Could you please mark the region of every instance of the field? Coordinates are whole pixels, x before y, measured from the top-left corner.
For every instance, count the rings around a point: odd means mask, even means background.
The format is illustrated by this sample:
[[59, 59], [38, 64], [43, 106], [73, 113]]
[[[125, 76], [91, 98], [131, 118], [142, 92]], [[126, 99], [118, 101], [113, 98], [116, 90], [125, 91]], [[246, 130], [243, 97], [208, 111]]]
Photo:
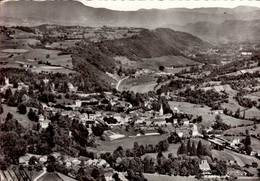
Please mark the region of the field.
[[242, 167], [246, 164], [247, 164], [251, 165], [253, 161], [254, 162], [257, 162], [259, 166], [260, 162], [260, 160], [257, 159], [257, 158], [250, 156], [237, 153], [233, 152], [234, 151], [227, 150], [225, 149], [224, 151], [220, 151], [214, 150], [211, 151], [213, 155], [213, 157], [215, 157], [219, 159], [229, 161], [227, 160], [232, 160], [237, 161], [237, 164]]
[[139, 63], [140, 68], [142, 68], [154, 70], [158, 70], [158, 67], [161, 66], [167, 67], [180, 66], [184, 66], [200, 64], [196, 62], [182, 56], [176, 56], [170, 55], [172, 56], [166, 56], [151, 58], [143, 59], [143, 61]]
[[223, 103], [220, 105], [224, 108], [228, 108], [226, 109], [233, 111], [231, 112], [235, 113], [239, 107], [240, 111], [242, 111], [246, 109], [246, 108], [243, 107], [239, 105], [237, 101], [232, 97], [230, 96], [228, 99], [228, 103]]
[[112, 152], [121, 145], [124, 149], [133, 148], [135, 142], [138, 142], [139, 145], [144, 144], [142, 145], [151, 144], [156, 145], [159, 141], [167, 139], [168, 135], [161, 135], [159, 136], [148, 136], [132, 137], [128, 137], [111, 141], [102, 141], [99, 147], [98, 145], [97, 148], [87, 148], [88, 151], [94, 151], [97, 153]]
[[[177, 151], [180, 145], [180, 143], [176, 144], [170, 144], [168, 150], [168, 151], [162, 153], [164, 156], [165, 157], [167, 158], [169, 153], [172, 153], [174, 157], [175, 155], [177, 158]], [[158, 153], [147, 153], [143, 155], [142, 158], [142, 159], [146, 157], [147, 156], [149, 156], [155, 159], [157, 159], [157, 157]]]
[[[6, 118], [6, 117], [9, 111], [11, 113], [16, 120], [18, 120], [18, 121], [23, 127], [28, 128], [32, 128], [32, 127], [34, 123], [28, 119], [27, 114], [23, 115], [18, 113], [17, 111], [17, 107], [10, 107], [4, 104], [2, 104], [4, 112], [0, 115], [0, 121]], [[29, 108], [27, 108], [27, 113], [29, 110]]]
[[[182, 112], [194, 115], [194, 116], [198, 115], [202, 116], [203, 120], [201, 124], [207, 127], [211, 126], [215, 120], [216, 114], [212, 113], [209, 107], [206, 106], [202, 107], [199, 105], [194, 104], [186, 102], [180, 102], [170, 101], [169, 104], [171, 107], [172, 110], [175, 106], [176, 107], [178, 108], [180, 112]], [[238, 119], [228, 116], [221, 114], [221, 116], [224, 122], [229, 125], [234, 126], [240, 125], [243, 124], [249, 124], [253, 122], [251, 121]]]
[[[186, 70], [190, 70], [188, 66], [193, 65], [199, 65], [199, 63], [192, 60], [184, 57], [182, 56], [177, 56], [171, 55], [169, 56], [164, 56], [160, 57], [148, 58], [136, 61], [132, 61], [125, 57], [120, 56], [114, 57], [115, 60], [119, 62], [126, 67], [133, 68], [138, 68], [149, 69], [153, 70], [158, 71], [159, 66], [163, 66], [165, 67], [165, 71], [169, 73], [172, 73], [172, 71], [176, 73], [184, 69], [183, 67], [185, 67]], [[172, 68], [173, 66], [176, 67], [180, 67], [178, 68]]]
[[164, 175], [154, 174], [146, 174], [145, 172], [144, 177], [149, 181], [199, 181], [193, 177], [189, 176], [190, 177], [173, 176]]
[[228, 130], [225, 131], [225, 133], [230, 134], [239, 135], [241, 133], [245, 133], [245, 130], [249, 130], [250, 134], [259, 134], [260, 132], [260, 126], [258, 123], [256, 131], [255, 129], [254, 131], [253, 126], [248, 126], [240, 127], [232, 128]]
[[140, 76], [136, 78], [129, 78], [121, 82], [120, 87], [119, 85], [119, 90], [124, 91], [122, 90], [127, 90], [132, 91], [136, 93], [146, 93], [150, 91], [153, 91], [156, 85], [157, 85], [156, 81], [157, 79], [152, 76], [148, 75], [143, 75], [145, 76]]
[[260, 110], [255, 107], [252, 108], [245, 111], [245, 117], [248, 118], [255, 118], [260, 119]]

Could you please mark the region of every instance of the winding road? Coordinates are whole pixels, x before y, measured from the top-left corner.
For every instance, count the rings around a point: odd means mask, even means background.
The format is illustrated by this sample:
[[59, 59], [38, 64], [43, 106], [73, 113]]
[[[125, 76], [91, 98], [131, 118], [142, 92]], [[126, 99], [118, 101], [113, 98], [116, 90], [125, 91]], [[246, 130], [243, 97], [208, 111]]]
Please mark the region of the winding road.
[[127, 79], [128, 78], [130, 77], [128, 76], [124, 78], [119, 80], [116, 86], [116, 90], [119, 91], [119, 87], [122, 82], [123, 81]]

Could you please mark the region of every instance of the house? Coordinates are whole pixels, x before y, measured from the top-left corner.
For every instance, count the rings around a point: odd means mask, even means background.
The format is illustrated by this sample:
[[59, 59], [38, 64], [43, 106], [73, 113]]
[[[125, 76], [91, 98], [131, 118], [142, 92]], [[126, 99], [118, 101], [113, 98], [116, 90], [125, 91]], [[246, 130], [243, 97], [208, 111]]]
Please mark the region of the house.
[[26, 154], [26, 155], [23, 156], [19, 158], [19, 164], [28, 164], [28, 162], [30, 158], [30, 156]]
[[69, 83], [67, 84], [70, 92], [76, 92], [78, 88], [79, 87], [74, 87], [72, 83]]
[[189, 126], [189, 120], [188, 119], [184, 119], [183, 122], [184, 127], [185, 126]]
[[39, 117], [39, 122], [42, 129], [45, 129], [49, 126], [50, 120], [43, 117], [45, 116], [41, 115]]
[[40, 157], [39, 161], [43, 163], [47, 161], [47, 156], [46, 155], [41, 157]]
[[211, 170], [209, 165], [207, 161], [208, 160], [201, 160], [200, 165], [199, 163], [199, 168], [202, 172], [204, 175], [208, 175], [211, 174]]
[[166, 125], [166, 120], [164, 119], [153, 119], [152, 125], [153, 124], [158, 126], [162, 126]]
[[43, 80], [44, 84], [48, 84], [49, 83], [49, 79], [45, 78]]
[[14, 85], [9, 83], [9, 79], [5, 77], [5, 84], [0, 90], [1, 93], [5, 93], [6, 90], [13, 87], [13, 86]]
[[232, 146], [236, 146], [236, 145], [240, 144], [240, 138], [238, 137], [235, 138], [234, 137], [230, 145]]

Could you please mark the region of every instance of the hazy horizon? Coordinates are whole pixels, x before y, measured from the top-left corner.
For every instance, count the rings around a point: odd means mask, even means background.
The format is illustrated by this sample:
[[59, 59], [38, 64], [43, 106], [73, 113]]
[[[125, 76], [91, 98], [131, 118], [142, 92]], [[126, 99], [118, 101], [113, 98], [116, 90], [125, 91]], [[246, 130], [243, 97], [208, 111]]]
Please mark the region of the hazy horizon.
[[160, 9], [181, 8], [187, 8], [191, 9], [196, 8], [210, 8], [208, 7], [217, 8], [234, 8], [240, 6], [249, 6], [256, 7], [260, 8], [260, 1], [242, 1], [238, 0], [230, 1], [223, 0], [205, 1], [190, 0], [188, 1], [178, 1], [166, 0], [162, 1], [156, 0], [152, 1], [148, 0], [144, 1], [132, 1], [128, 0], [124, 1], [100, 1], [77, 0], [83, 3], [85, 5], [97, 8], [105, 8], [113, 10], [128, 11], [135, 11], [141, 9]]
[[[93, 7], [96, 8], [104, 8], [112, 10], [125, 11], [135, 11], [141, 9], [161, 9], [182, 8], [186, 8], [190, 9], [199, 8], [234, 8], [240, 6], [247, 6], [256, 7], [260, 8], [260, 1], [254, 0], [256, 1], [243, 1], [237, 0], [229, 1], [225, 0], [203, 1], [193, 0], [185, 1], [163, 0], [165, 1], [153, 0], [140, 1], [124, 0], [117, 0], [119, 1], [108, 0], [104, 1], [100, 0], [74, 0], [80, 2], [87, 6]], [[21, 1], [21, 0], [0, 0], [0, 2], [11, 1]], [[46, 1], [44, 0], [34, 0], [37, 1]], [[62, 0], [64, 1], [71, 1], [73, 0]], [[53, 0], [47, 0], [50, 1], [55, 1]], [[22, 1], [26, 1], [27, 0], [23, 0]]]

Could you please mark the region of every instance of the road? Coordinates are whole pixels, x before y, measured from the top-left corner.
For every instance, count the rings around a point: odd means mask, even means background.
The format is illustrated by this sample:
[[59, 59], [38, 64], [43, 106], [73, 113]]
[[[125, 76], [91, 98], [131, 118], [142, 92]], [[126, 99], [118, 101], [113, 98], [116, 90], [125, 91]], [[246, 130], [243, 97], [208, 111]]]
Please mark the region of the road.
[[34, 179], [32, 180], [35, 181], [36, 181], [41, 177], [47, 172], [46, 169], [46, 167], [43, 167], [43, 172]]
[[116, 86], [116, 90], [119, 91], [119, 87], [122, 82], [123, 81], [127, 79], [128, 78], [130, 77], [128, 76], [124, 78], [119, 80]]

